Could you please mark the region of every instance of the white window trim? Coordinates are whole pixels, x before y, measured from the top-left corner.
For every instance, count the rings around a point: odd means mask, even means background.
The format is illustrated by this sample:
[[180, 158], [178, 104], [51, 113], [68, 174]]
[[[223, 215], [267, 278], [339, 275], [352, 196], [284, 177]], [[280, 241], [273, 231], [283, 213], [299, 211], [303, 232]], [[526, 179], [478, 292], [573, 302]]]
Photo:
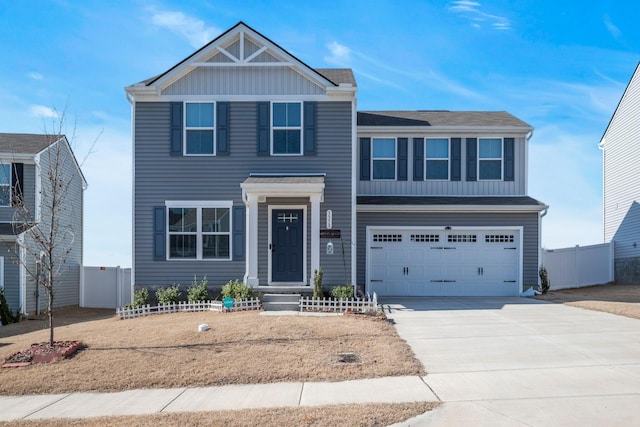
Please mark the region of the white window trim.
[[[398, 157], [398, 139], [395, 137], [386, 137], [381, 136], [377, 137], [371, 137], [371, 163], [370, 167], [371, 173], [371, 181], [397, 181]], [[377, 139], [393, 139], [395, 144], [395, 157], [391, 158], [374, 158], [374, 141]], [[374, 160], [394, 160], [394, 178], [374, 178]]]
[[[166, 260], [181, 262], [190, 261], [221, 262], [232, 261], [233, 257], [233, 214], [232, 216], [233, 201], [165, 201], [166, 216], [165, 230], [166, 242]], [[170, 233], [169, 228], [169, 216], [168, 212], [169, 208], [193, 208], [197, 209], [197, 215], [196, 219], [197, 223], [196, 240], [196, 258], [170, 258], [170, 235], [192, 235], [195, 233], [177, 232]], [[227, 208], [229, 211], [229, 232], [211, 233], [202, 233], [202, 208]], [[203, 235], [229, 235], [229, 258], [203, 258], [202, 254], [203, 250]]]
[[[186, 156], [203, 157], [216, 155], [216, 123], [216, 116], [217, 106], [215, 101], [205, 100], [197, 100], [193, 101], [184, 101], [183, 106], [183, 155]], [[204, 154], [191, 154], [187, 153], [187, 130], [211, 130], [213, 135], [212, 134], [213, 146], [213, 152]], [[187, 127], [187, 104], [213, 104], [213, 127]]]
[[[430, 182], [434, 182], [441, 181], [443, 182], [451, 180], [451, 137], [424, 137], [424, 153], [425, 157], [424, 166], [424, 180]], [[439, 160], [441, 161], [446, 160], [443, 158], [431, 158], [427, 157], [427, 139], [447, 139], [448, 155], [446, 159], [447, 164], [447, 179], [427, 179], [427, 162], [430, 160]]]
[[[270, 156], [301, 156], [304, 152], [304, 134], [303, 130], [304, 126], [304, 102], [297, 100], [283, 100], [279, 101], [272, 101], [270, 104]], [[274, 153], [274, 130], [300, 130], [300, 153]], [[286, 126], [282, 127], [273, 125], [274, 113], [273, 114], [274, 104], [291, 104], [296, 103], [300, 104], [300, 126]]]
[[[504, 137], [494, 136], [492, 137], [478, 137], [477, 142], [477, 180], [487, 182], [499, 182], [504, 181]], [[501, 158], [480, 158], [480, 140], [486, 140], [489, 139], [499, 139], [501, 142]], [[493, 161], [495, 160], [500, 160], [501, 164], [500, 169], [500, 179], [482, 179], [480, 176], [480, 161]]]

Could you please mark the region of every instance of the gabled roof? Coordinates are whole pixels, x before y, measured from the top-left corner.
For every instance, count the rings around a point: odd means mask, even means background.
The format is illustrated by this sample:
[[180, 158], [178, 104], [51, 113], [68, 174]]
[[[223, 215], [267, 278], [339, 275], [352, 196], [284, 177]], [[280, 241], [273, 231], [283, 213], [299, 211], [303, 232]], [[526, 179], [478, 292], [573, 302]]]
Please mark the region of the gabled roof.
[[143, 87], [151, 87], [155, 85], [164, 86], [169, 82], [188, 74], [193, 68], [194, 64], [206, 62], [215, 55], [223, 53], [232, 59], [228, 65], [244, 65], [249, 58], [233, 58], [228, 52], [224, 51], [223, 44], [235, 39], [238, 34], [245, 33], [267, 46], [266, 53], [275, 57], [283, 58], [305, 74], [311, 79], [315, 80], [325, 86], [332, 86], [337, 87], [342, 83], [349, 83], [355, 86], [355, 79], [350, 69], [322, 69], [316, 70], [291, 54], [277, 44], [248, 25], [241, 21], [163, 73], [128, 87], [127, 89], [133, 89]]
[[60, 135], [32, 134], [4, 133], [0, 133], [0, 153], [17, 154], [37, 154], [53, 143], [59, 140], [64, 136]]
[[533, 129], [530, 125], [510, 114], [503, 111], [487, 112], [475, 111], [471, 111], [417, 110], [419, 111], [362, 111], [357, 113], [357, 120], [358, 126], [379, 126], [402, 127], [414, 126], [419, 127], [520, 127], [524, 129]]
[[[599, 148], [603, 148], [605, 141], [605, 137], [609, 130], [611, 126], [627, 95], [630, 91], [632, 89], [632, 85], [636, 79], [636, 78], [640, 80], [640, 62], [638, 62], [634, 71], [625, 89], [625, 90], [618, 103], [601, 138], [599, 145], [598, 143]], [[640, 109], [640, 106], [637, 108]]]

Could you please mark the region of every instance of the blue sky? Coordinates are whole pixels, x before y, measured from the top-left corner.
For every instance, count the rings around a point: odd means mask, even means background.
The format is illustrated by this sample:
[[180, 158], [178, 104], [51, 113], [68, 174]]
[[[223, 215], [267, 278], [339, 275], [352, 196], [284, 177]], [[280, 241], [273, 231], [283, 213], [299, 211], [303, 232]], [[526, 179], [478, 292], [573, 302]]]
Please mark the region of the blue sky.
[[543, 222], [543, 246], [549, 249], [602, 242], [601, 153], [596, 147], [640, 58], [640, 30], [635, 19], [640, 7], [630, 2], [536, 1], [385, 1], [367, 0], [307, 2], [297, 1], [96, 1], [36, 0], [4, 3], [0, 6], [0, 132], [40, 133], [52, 127], [61, 111], [66, 111], [66, 132], [71, 138], [89, 184], [85, 197], [85, 265], [131, 265], [131, 164], [130, 109], [123, 87], [163, 72], [236, 23], [243, 21], [313, 67], [352, 67], [359, 84], [358, 105], [359, 110], [394, 109], [507, 110], [536, 128], [529, 150], [529, 194], [551, 206]]

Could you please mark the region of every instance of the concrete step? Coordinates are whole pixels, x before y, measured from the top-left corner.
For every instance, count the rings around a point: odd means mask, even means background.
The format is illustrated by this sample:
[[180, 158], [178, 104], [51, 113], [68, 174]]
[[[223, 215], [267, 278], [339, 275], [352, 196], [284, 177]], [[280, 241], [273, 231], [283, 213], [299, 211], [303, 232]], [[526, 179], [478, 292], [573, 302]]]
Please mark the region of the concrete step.
[[263, 309], [266, 311], [299, 311], [299, 306], [300, 294], [265, 294], [263, 297]]

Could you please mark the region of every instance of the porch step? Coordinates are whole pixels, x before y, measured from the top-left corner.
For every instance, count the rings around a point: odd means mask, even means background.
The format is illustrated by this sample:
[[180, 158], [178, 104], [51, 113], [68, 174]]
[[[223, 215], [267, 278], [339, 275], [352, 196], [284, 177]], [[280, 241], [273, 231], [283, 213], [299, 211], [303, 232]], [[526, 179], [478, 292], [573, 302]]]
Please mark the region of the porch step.
[[264, 294], [263, 301], [263, 309], [266, 311], [299, 311], [299, 302], [301, 295], [299, 294]]

